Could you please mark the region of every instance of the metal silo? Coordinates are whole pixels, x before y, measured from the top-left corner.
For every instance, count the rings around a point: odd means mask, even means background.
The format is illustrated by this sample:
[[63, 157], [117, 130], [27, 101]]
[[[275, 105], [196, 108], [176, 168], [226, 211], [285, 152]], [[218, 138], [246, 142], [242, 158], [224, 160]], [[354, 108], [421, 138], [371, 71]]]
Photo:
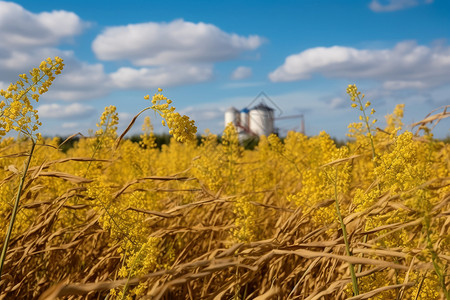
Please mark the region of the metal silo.
[[239, 114], [239, 111], [235, 108], [233, 107], [229, 107], [225, 113], [225, 128], [230, 122], [234, 124], [235, 128], [236, 127], [240, 124]]
[[240, 126], [243, 131], [247, 133], [249, 132], [249, 109], [245, 108], [241, 110], [240, 115]]
[[249, 128], [251, 132], [259, 136], [263, 135], [267, 136], [274, 132], [274, 109], [262, 103], [250, 109], [249, 116]]

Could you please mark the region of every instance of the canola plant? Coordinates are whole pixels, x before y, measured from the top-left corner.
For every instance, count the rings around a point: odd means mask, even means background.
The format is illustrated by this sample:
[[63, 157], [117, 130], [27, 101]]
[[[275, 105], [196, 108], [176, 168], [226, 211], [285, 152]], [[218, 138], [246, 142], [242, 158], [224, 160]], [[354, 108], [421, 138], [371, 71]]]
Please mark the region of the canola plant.
[[[386, 116], [387, 127], [376, 128], [375, 111], [354, 84], [348, 86], [349, 104], [359, 112], [359, 122], [349, 124], [349, 142], [339, 147], [326, 132], [310, 137], [297, 132], [289, 132], [283, 140], [274, 135], [262, 136], [255, 150], [246, 150], [240, 145], [236, 129], [231, 125], [227, 126], [219, 143], [216, 135], [207, 132], [197, 144], [195, 121], [178, 113], [170, 100], [158, 91], [153, 97], [145, 96], [143, 102], [149, 104], [136, 117], [154, 110], [173, 136], [171, 143], [157, 149], [150, 117], [145, 115], [140, 144], [131, 142], [116, 132], [119, 119], [115, 106], [106, 107], [92, 136], [82, 138], [67, 152], [61, 151], [59, 139], [43, 139], [39, 133], [38, 111], [33, 108], [30, 98], [37, 101], [64, 67], [61, 58], [47, 60], [30, 72], [31, 80], [25, 74], [1, 94], [0, 136], [13, 129], [21, 134], [18, 139], [2, 137], [0, 145], [0, 240], [5, 250], [0, 281], [0, 297], [35, 298], [62, 281], [74, 283], [117, 282], [103, 289], [92, 289], [90, 295], [106, 295], [120, 299], [172, 293], [181, 299], [204, 297], [220, 292], [236, 299], [249, 299], [265, 293], [283, 298], [296, 295], [298, 299], [312, 299], [319, 296], [340, 299], [374, 294], [371, 299], [449, 299], [450, 247], [450, 144], [435, 139], [424, 123], [419, 135], [403, 129], [403, 105], [398, 105], [392, 114]], [[200, 262], [188, 268], [189, 262], [199, 259], [209, 266], [230, 248], [229, 259], [241, 264], [205, 269]], [[166, 289], [158, 289], [172, 278], [179, 278]], [[13, 224], [9, 234], [7, 224]]]

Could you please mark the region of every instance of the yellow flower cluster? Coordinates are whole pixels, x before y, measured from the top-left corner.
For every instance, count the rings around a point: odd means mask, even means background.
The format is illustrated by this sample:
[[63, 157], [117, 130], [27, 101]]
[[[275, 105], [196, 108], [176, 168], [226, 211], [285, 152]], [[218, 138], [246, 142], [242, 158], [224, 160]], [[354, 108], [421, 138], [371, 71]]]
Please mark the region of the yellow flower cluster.
[[[402, 126], [403, 107], [399, 106], [389, 118], [385, 131], [372, 131], [371, 124], [363, 114], [372, 104], [362, 102], [363, 97], [353, 84], [348, 90], [354, 104], [361, 109], [363, 121], [352, 127], [354, 139], [339, 147], [325, 131], [313, 137], [290, 131], [284, 139], [275, 135], [263, 136], [254, 150], [245, 150], [240, 143], [236, 129], [230, 123], [220, 137], [207, 132], [199, 144], [174, 142], [194, 140], [196, 130], [193, 121], [176, 113], [171, 101], [159, 93], [153, 96], [151, 109], [161, 115], [174, 136], [170, 144], [157, 148], [150, 118], [145, 119], [140, 144], [124, 139], [114, 151], [109, 151], [117, 137], [118, 116], [115, 106], [106, 107], [92, 137], [82, 138], [65, 152], [38, 147], [32, 160], [33, 176], [25, 188], [13, 236], [27, 232], [36, 218], [52, 205], [58, 205], [58, 214], [51, 229], [57, 232], [47, 246], [58, 248], [60, 243], [71, 241], [71, 233], [60, 235], [59, 230], [84, 225], [89, 216], [95, 215], [95, 244], [108, 245], [111, 252], [103, 255], [116, 263], [106, 277], [129, 278], [168, 268], [187, 257], [200, 257], [206, 253], [237, 241], [245, 243], [270, 239], [279, 242], [282, 236], [289, 236], [285, 249], [297, 249], [296, 236], [317, 236], [316, 240], [329, 245], [330, 253], [343, 255], [342, 230], [338, 224], [341, 216], [348, 229], [348, 241], [353, 249], [374, 249], [382, 253], [406, 254], [395, 257], [364, 253], [358, 255], [408, 266], [417, 261], [424, 262], [428, 267], [426, 276], [419, 270], [384, 269], [358, 278], [361, 294], [378, 288], [401, 283], [408, 277], [417, 284], [404, 292], [404, 299], [440, 299], [443, 290], [439, 270], [448, 270], [445, 260], [450, 254], [450, 236], [442, 228], [448, 228], [449, 163], [450, 145], [432, 138], [419, 138], [407, 131], [400, 134], [398, 129]], [[26, 152], [29, 145], [21, 140], [3, 139], [0, 143], [0, 170], [2, 181], [0, 185], [0, 223], [5, 225], [10, 214], [22, 158], [14, 154]], [[152, 287], [144, 282], [137, 286], [123, 287], [111, 291], [111, 296], [134, 298], [144, 296]], [[394, 299], [400, 296], [397, 288], [377, 294], [378, 299]], [[36, 265], [36, 286], [52, 277]], [[79, 253], [85, 252], [93, 243], [78, 244]], [[58, 266], [63, 275], [70, 274], [72, 266]], [[49, 139], [44, 142], [58, 149], [57, 140]], [[192, 243], [199, 235], [205, 243]], [[349, 278], [344, 269], [341, 276], [338, 280]], [[0, 237], [5, 236], [5, 229], [0, 227]], [[247, 252], [251, 256], [256, 255], [250, 247]], [[369, 236], [371, 242], [365, 242], [363, 236]], [[340, 217], [333, 202], [340, 207]], [[363, 272], [369, 270], [369, 265], [364, 265]]]
[[[193, 141], [196, 137], [197, 127], [195, 126], [195, 122], [185, 115], [181, 115], [177, 112], [175, 112], [175, 107], [171, 106], [172, 101], [163, 95], [159, 93], [153, 96], [151, 109], [158, 113], [163, 119], [162, 124], [170, 129], [169, 133], [179, 142]], [[143, 98], [149, 100], [150, 96], [148, 95]], [[157, 90], [160, 92], [163, 90], [159, 89]]]
[[403, 124], [402, 119], [404, 115], [404, 109], [405, 105], [403, 104], [397, 104], [392, 114], [390, 114], [386, 116], [386, 120], [387, 126], [385, 130], [386, 131], [390, 133], [394, 131], [394, 130], [398, 130], [402, 128]]
[[105, 108], [101, 116], [99, 123], [96, 124], [97, 129], [95, 133], [96, 140], [91, 141], [91, 146], [93, 149], [92, 157], [107, 158], [110, 154], [111, 150], [117, 137], [117, 126], [119, 122], [119, 117], [115, 106], [111, 105]]
[[142, 130], [143, 134], [140, 135], [141, 141], [140, 140], [140, 145], [145, 148], [156, 148], [157, 146], [156, 142], [156, 138], [153, 132], [153, 126], [151, 123], [150, 117], [146, 116], [144, 120], [144, 124], [142, 126]]
[[426, 146], [413, 142], [413, 136], [411, 132], [404, 132], [396, 138], [395, 143], [391, 148], [391, 152], [385, 152], [381, 157], [377, 158], [378, 162], [377, 166], [374, 171], [377, 177], [380, 181], [383, 189], [388, 189], [395, 192], [406, 191], [422, 184], [429, 178], [431, 163], [421, 159], [418, 156], [422, 153], [426, 156]]
[[0, 137], [4, 135], [12, 129], [27, 136], [33, 138], [33, 133], [37, 131], [41, 123], [39, 119], [37, 110], [33, 108], [30, 100], [32, 99], [38, 102], [41, 95], [47, 92], [56, 75], [60, 74], [64, 66], [62, 58], [57, 57], [53, 60], [50, 58], [41, 62], [39, 68], [33, 68], [29, 73], [30, 77], [26, 74], [21, 74], [19, 79], [14, 85], [12, 82], [6, 90], [0, 90], [0, 95], [3, 99], [0, 103]]
[[203, 179], [203, 183], [209, 190], [214, 191], [219, 191], [221, 187], [223, 187], [226, 181], [226, 179], [222, 172], [221, 168], [219, 167], [223, 161], [223, 153], [218, 151], [217, 146], [218, 137], [210, 132], [206, 132], [206, 134], [202, 138], [201, 143], [197, 150], [198, 157], [193, 163], [193, 175], [197, 177], [201, 177]]
[[[372, 125], [376, 123], [377, 119], [370, 120], [370, 115], [373, 115], [376, 111], [372, 108], [369, 116], [366, 112], [367, 108], [369, 108], [372, 102], [366, 101], [364, 105], [363, 102], [365, 95], [358, 91], [358, 89], [355, 84], [352, 85], [348, 85], [347, 90], [347, 94], [349, 95], [352, 102], [351, 106], [354, 108], [358, 108], [362, 113], [359, 117], [359, 120], [364, 122], [366, 131], [368, 136], [371, 144], [373, 158], [375, 158], [375, 151], [373, 133]], [[354, 132], [363, 126], [353, 124], [348, 127], [350, 128], [354, 127]]]
[[105, 135], [109, 136], [114, 137], [116, 136], [117, 126], [119, 120], [118, 115], [116, 111], [116, 107], [112, 105], [108, 107], [105, 107], [105, 109], [100, 119], [100, 122], [95, 125], [99, 128], [96, 132], [96, 136], [100, 136]]

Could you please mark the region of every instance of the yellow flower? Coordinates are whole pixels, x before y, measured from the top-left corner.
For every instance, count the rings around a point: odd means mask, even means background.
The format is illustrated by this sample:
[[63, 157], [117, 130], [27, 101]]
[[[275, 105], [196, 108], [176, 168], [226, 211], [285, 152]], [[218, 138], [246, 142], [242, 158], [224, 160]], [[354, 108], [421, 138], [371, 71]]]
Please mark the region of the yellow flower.
[[[195, 140], [196, 136], [197, 128], [194, 121], [190, 120], [188, 116], [182, 115], [175, 111], [175, 107], [171, 106], [172, 101], [161, 94], [155, 94], [152, 99], [152, 104], [151, 108], [156, 112], [163, 118], [162, 122], [163, 126], [167, 126], [169, 129], [169, 133], [179, 142], [183, 142]], [[161, 92], [162, 88], [157, 91]]]
[[29, 73], [33, 79], [31, 81], [25, 74], [21, 74], [16, 84], [10, 84], [6, 91], [0, 89], [0, 96], [4, 98], [1, 103], [0, 126], [0, 136], [3, 136], [12, 129], [22, 133], [35, 140], [38, 137], [35, 133], [41, 124], [38, 120], [39, 119], [37, 110], [33, 108], [30, 98], [38, 102], [39, 96], [47, 91], [55, 78], [54, 75], [59, 74], [64, 66], [62, 59], [56, 56], [54, 60], [50, 58], [41, 62], [39, 68], [32, 69]]

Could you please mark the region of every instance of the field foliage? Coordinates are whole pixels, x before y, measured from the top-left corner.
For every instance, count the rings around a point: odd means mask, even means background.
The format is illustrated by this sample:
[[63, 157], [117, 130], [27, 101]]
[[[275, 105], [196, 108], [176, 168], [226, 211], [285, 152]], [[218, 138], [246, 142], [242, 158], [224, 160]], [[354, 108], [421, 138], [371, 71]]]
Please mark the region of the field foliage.
[[[0, 244], [7, 239], [9, 222], [15, 217], [0, 279], [0, 299], [64, 298], [117, 299], [333, 299], [449, 299], [450, 245], [450, 145], [433, 138], [430, 125], [447, 116], [446, 110], [433, 114], [416, 126], [418, 132], [402, 131], [403, 105], [387, 116], [386, 128], [377, 128], [374, 111], [354, 85], [348, 86], [349, 104], [355, 107], [355, 120], [360, 113], [360, 123], [351, 123], [349, 128], [350, 141], [339, 148], [326, 132], [310, 137], [291, 131], [283, 140], [276, 136], [262, 137], [254, 150], [245, 150], [239, 142], [235, 127], [228, 125], [219, 142], [216, 136], [207, 132], [197, 144], [194, 121], [177, 113], [170, 101], [158, 92], [152, 97], [146, 96], [137, 120], [145, 120], [140, 143], [124, 139], [122, 132], [117, 133], [118, 115], [114, 106], [106, 107], [91, 137], [81, 137], [69, 150], [57, 139], [43, 139], [38, 134], [38, 118], [27, 118], [33, 111], [31, 102], [23, 99], [35, 90], [41, 93], [43, 79], [36, 78], [0, 94], [5, 98], [2, 113], [13, 110], [18, 115], [7, 115], [1, 124], [22, 133], [17, 139], [2, 137], [0, 146]], [[158, 112], [174, 137], [170, 144], [157, 148], [150, 121], [159, 121], [145, 116], [146, 110]], [[47, 66], [40, 65], [40, 72], [51, 79], [59, 61], [49, 60]], [[20, 111], [22, 103], [28, 103], [27, 110]]]

